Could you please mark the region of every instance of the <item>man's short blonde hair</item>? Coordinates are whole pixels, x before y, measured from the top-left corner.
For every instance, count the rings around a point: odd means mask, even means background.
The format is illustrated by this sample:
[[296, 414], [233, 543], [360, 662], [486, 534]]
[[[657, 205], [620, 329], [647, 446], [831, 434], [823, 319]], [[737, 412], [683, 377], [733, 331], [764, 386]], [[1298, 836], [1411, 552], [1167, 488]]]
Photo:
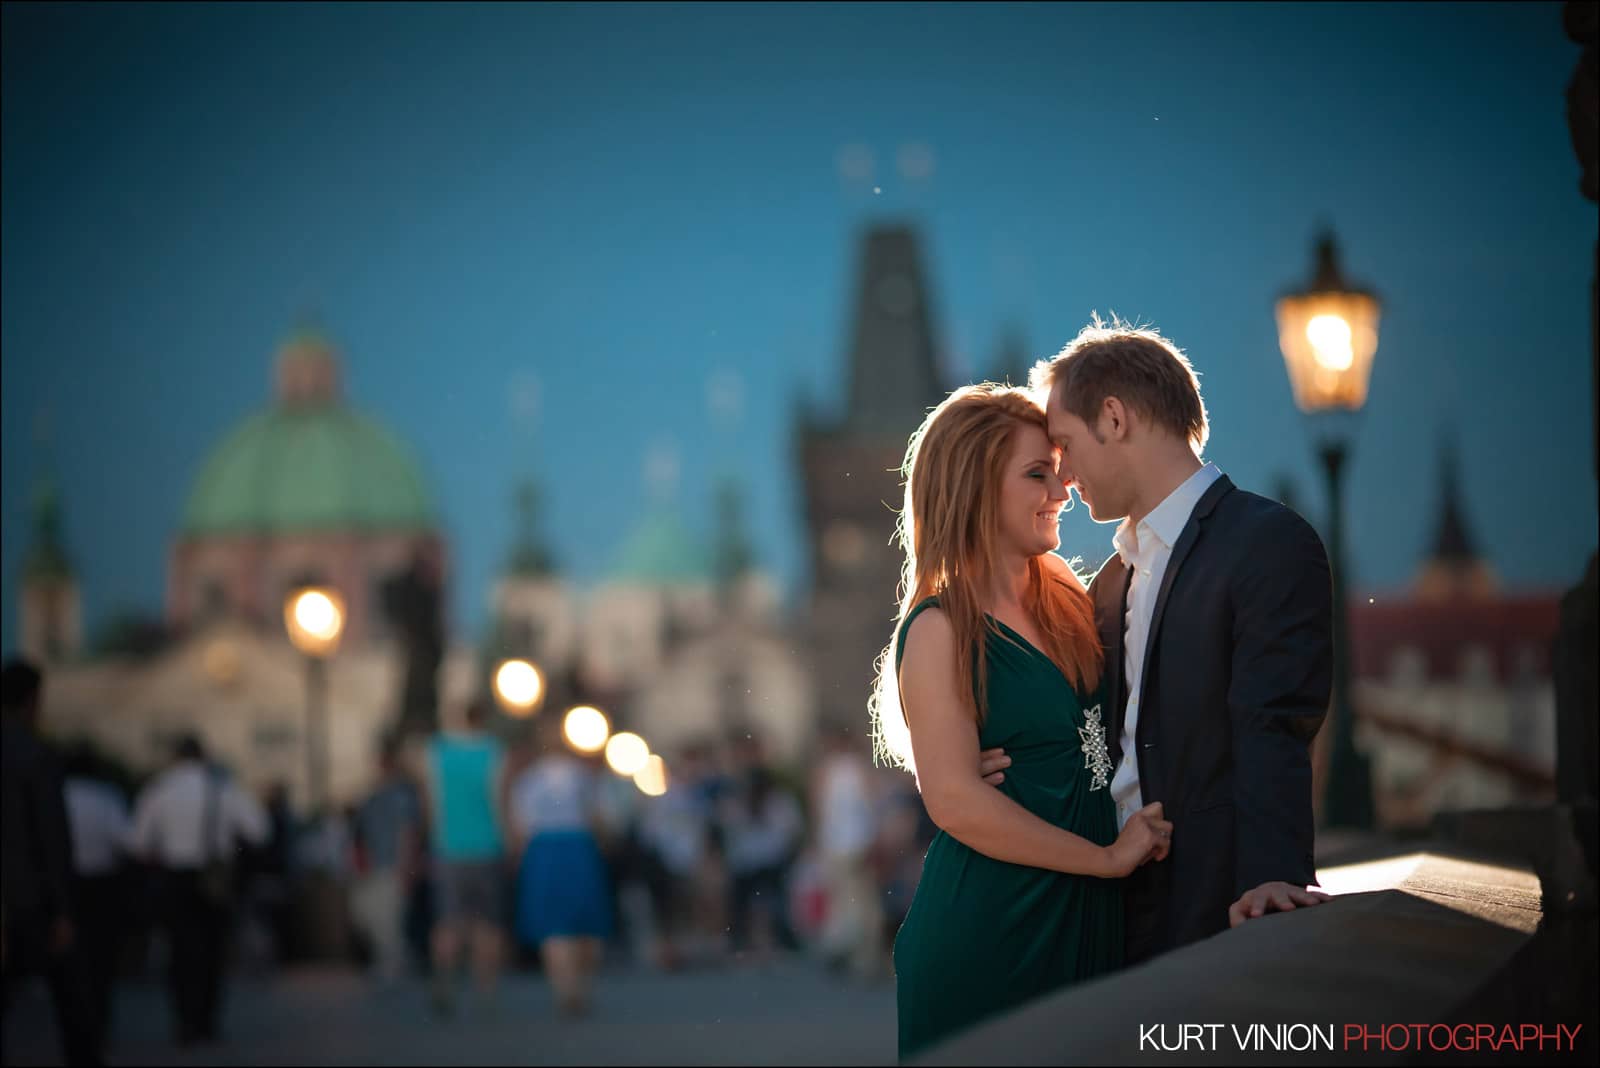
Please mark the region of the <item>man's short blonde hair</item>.
[[1096, 315], [1058, 355], [1033, 367], [1029, 387], [1044, 396], [1060, 384], [1063, 406], [1095, 431], [1104, 401], [1113, 396], [1148, 420], [1190, 443], [1198, 456], [1203, 450], [1209, 435], [1208, 419], [1195, 371], [1183, 352], [1152, 327], [1139, 327], [1115, 317], [1107, 324]]

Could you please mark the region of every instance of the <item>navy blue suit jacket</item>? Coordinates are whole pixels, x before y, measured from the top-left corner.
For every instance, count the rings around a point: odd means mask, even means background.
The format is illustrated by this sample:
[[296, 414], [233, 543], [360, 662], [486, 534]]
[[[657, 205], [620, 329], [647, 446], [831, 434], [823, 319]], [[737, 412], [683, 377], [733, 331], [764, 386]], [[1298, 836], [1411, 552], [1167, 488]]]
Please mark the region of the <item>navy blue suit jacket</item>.
[[[1329, 563], [1320, 539], [1304, 518], [1280, 504], [1237, 488], [1223, 476], [1203, 494], [1173, 550], [1153, 610], [1143, 669], [1136, 747], [1143, 801], [1160, 801], [1175, 830], [1168, 859], [1143, 866], [1128, 882], [1129, 963], [1227, 929], [1229, 905], [1247, 890], [1270, 880], [1305, 886], [1315, 880], [1310, 745], [1328, 710], [1332, 676], [1332, 596]], [[1127, 690], [1124, 674], [1124, 617], [1129, 571], [1113, 554], [1089, 586], [1106, 655], [1108, 743], [1114, 765], [1120, 759]]]

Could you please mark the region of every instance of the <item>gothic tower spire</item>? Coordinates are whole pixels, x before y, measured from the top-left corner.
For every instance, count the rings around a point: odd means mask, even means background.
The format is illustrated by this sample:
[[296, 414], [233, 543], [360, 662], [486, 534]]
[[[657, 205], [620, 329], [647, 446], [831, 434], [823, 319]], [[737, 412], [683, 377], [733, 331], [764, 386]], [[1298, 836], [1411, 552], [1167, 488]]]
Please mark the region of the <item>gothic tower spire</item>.
[[931, 302], [916, 231], [904, 225], [880, 225], [867, 231], [859, 259], [849, 362], [850, 383], [845, 428], [858, 433], [908, 435], [921, 421], [927, 410], [942, 399], [931, 321]]
[[1466, 516], [1459, 475], [1459, 453], [1453, 432], [1446, 431], [1441, 438], [1439, 460], [1438, 513], [1431, 550], [1420, 571], [1417, 582], [1419, 596], [1425, 599], [1448, 599], [1458, 597], [1479, 597], [1491, 595], [1498, 587], [1497, 579], [1488, 564], [1480, 555]]
[[28, 547], [24, 556], [20, 601], [21, 647], [26, 656], [46, 663], [72, 658], [82, 651], [82, 618], [78, 581], [65, 545], [60, 491], [48, 458], [48, 434], [42, 417], [35, 434], [42, 459], [34, 493]]

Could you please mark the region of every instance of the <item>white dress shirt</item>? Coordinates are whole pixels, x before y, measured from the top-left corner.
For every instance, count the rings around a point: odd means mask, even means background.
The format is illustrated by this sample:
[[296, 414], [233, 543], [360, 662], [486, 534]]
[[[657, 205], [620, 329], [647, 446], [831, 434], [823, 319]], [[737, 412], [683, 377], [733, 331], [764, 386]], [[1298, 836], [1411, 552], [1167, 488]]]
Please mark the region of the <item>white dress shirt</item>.
[[726, 860], [729, 872], [737, 877], [780, 867], [804, 835], [804, 816], [797, 801], [785, 790], [774, 786], [769, 790], [760, 815], [751, 814], [748, 799], [736, 791], [724, 800], [723, 824], [726, 832]]
[[1174, 545], [1188, 523], [1199, 500], [1222, 473], [1209, 462], [1196, 471], [1135, 526], [1125, 518], [1113, 536], [1114, 547], [1131, 573], [1124, 624], [1124, 670], [1128, 694], [1121, 736], [1122, 758], [1115, 771], [1110, 787], [1117, 809], [1119, 829], [1143, 806], [1136, 749], [1142, 675], [1154, 608]]
[[65, 800], [72, 836], [75, 872], [81, 876], [99, 876], [114, 873], [128, 847], [130, 825], [128, 807], [121, 794], [112, 786], [89, 778], [71, 777], [65, 781]]
[[537, 760], [513, 781], [507, 802], [513, 831], [524, 838], [540, 832], [589, 830], [596, 789], [594, 777], [587, 767], [577, 759], [564, 754], [554, 754]]
[[[270, 828], [264, 810], [255, 799], [239, 787], [234, 780], [211, 772], [204, 764], [186, 760], [166, 770], [143, 790], [137, 801], [133, 824], [133, 848], [139, 855], [169, 869], [198, 870], [212, 859], [232, 858], [239, 839], [258, 845], [266, 840]], [[208, 818], [212, 829], [211, 842], [204, 842]], [[215, 805], [214, 815], [206, 815], [211, 805]]]

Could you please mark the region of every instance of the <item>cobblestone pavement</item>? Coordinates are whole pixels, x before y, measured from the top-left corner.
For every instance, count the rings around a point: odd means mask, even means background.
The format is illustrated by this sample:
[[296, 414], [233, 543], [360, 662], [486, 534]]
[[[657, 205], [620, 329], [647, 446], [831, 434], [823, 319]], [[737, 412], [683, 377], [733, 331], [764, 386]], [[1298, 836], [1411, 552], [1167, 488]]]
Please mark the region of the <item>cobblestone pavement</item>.
[[[453, 1016], [442, 1020], [432, 1015], [425, 986], [417, 981], [379, 990], [351, 971], [296, 971], [271, 979], [235, 979], [229, 987], [224, 1042], [180, 1051], [169, 1042], [169, 1018], [163, 988], [152, 982], [129, 982], [120, 989], [109, 1063], [131, 1065], [620, 1064], [893, 1064], [896, 1050], [893, 982], [861, 983], [832, 976], [807, 961], [787, 960], [765, 965], [666, 975], [624, 968], [602, 974], [592, 1015], [574, 1022], [556, 1018], [549, 986], [536, 973], [511, 975], [491, 1003], [464, 993]], [[7, 1015], [6, 1064], [60, 1064], [45, 989], [37, 982], [28, 987]]]

